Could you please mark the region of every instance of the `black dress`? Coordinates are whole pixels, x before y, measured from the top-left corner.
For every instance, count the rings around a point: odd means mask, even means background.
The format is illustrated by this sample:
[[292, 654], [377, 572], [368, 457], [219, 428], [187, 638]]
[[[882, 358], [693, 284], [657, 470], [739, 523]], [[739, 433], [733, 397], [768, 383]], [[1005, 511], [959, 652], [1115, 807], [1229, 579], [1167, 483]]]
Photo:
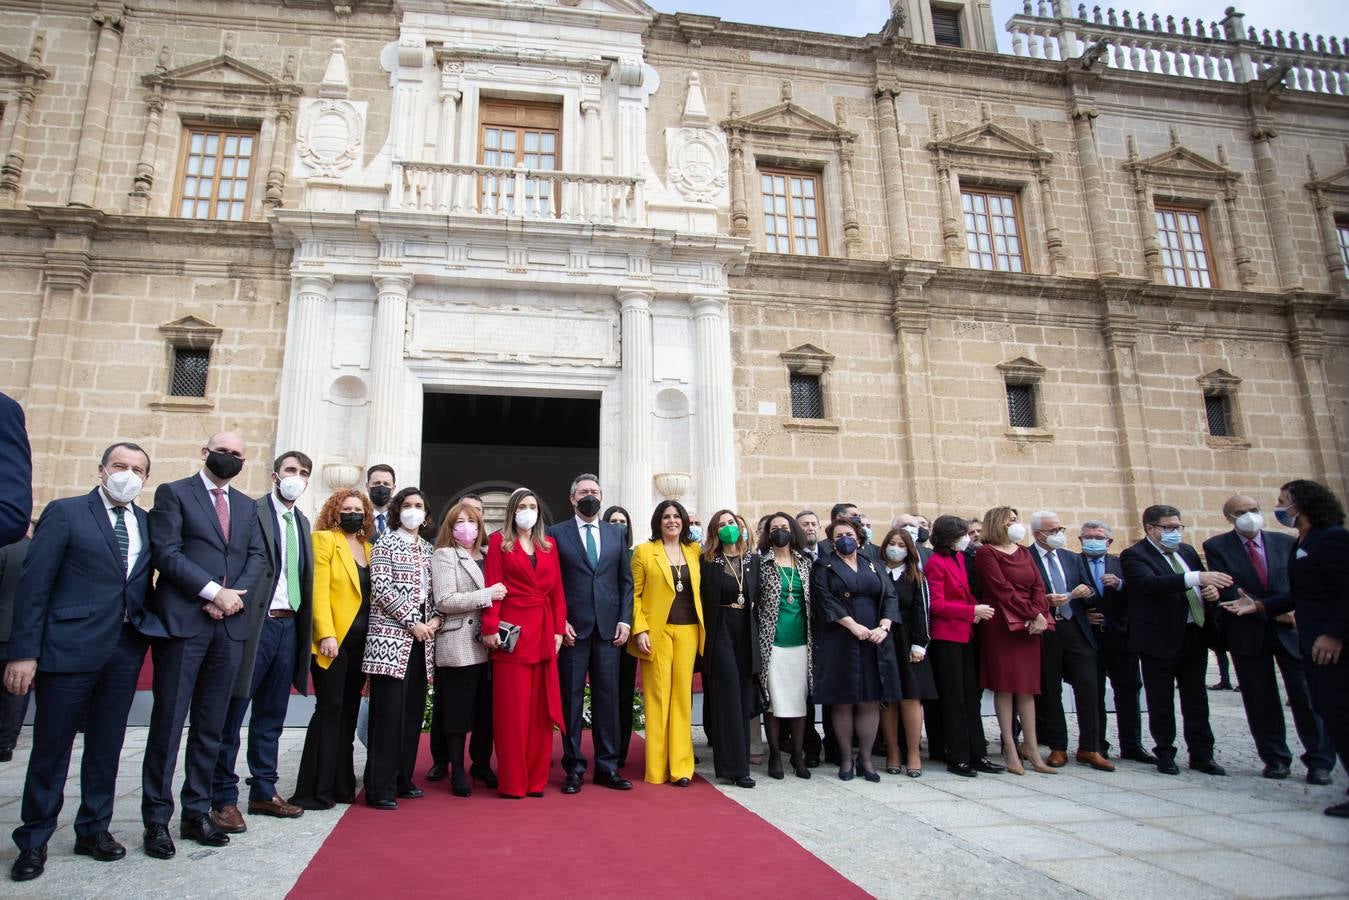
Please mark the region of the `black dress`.
[[741, 581], [728, 571], [722, 559], [701, 564], [700, 588], [704, 619], [707, 631], [703, 673], [704, 722], [712, 747], [715, 773], [718, 778], [741, 778], [749, 775], [749, 719], [756, 714], [756, 692], [754, 678], [758, 653], [757, 631], [743, 587], [748, 589], [747, 574], [753, 560], [752, 556], [735, 562], [741, 573]]
[[930, 614], [927, 587], [921, 573], [917, 585], [904, 577], [894, 578], [894, 572], [906, 572], [905, 567], [888, 571], [895, 588], [902, 624], [893, 626], [899, 636], [896, 652], [903, 698], [911, 700], [932, 700], [938, 697], [934, 673], [926, 655], [919, 663], [909, 661], [910, 646], [918, 646], [926, 649], [929, 643], [929, 628]]
[[[859, 569], [855, 572], [835, 555], [822, 556], [812, 574], [812, 603], [817, 624], [813, 631], [813, 671], [812, 700], [817, 703], [831, 705], [897, 701], [903, 696], [898, 669], [894, 629], [902, 623], [893, 585], [881, 566], [860, 555], [855, 558]], [[883, 617], [892, 620], [892, 632], [880, 645], [859, 640], [838, 622], [845, 616], [868, 628], [875, 628]]]
[[[491, 701], [490, 661], [466, 666], [436, 666], [435, 687], [433, 696], [434, 724], [447, 734], [465, 734], [491, 728]], [[479, 567], [484, 567], [485, 560], [477, 560]], [[480, 758], [474, 754], [475, 763]]]

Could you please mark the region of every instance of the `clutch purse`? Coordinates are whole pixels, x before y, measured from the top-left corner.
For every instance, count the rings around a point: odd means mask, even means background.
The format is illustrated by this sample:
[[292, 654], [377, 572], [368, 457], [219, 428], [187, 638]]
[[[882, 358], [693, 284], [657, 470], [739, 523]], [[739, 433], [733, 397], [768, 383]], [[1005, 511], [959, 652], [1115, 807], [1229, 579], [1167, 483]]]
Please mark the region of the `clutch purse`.
[[[501, 620], [498, 625], [497, 635], [500, 640], [499, 649], [509, 653], [513, 652], [518, 643], [521, 630], [520, 626]], [[481, 624], [479, 622], [477, 640], [481, 641], [482, 637], [481, 630]]]

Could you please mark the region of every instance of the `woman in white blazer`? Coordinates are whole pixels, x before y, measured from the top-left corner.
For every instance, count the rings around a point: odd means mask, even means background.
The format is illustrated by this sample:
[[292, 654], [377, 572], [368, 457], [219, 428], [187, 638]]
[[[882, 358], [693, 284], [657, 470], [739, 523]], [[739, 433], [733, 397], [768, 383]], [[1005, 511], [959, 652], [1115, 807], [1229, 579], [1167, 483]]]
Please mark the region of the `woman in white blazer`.
[[[435, 638], [435, 718], [447, 735], [452, 793], [463, 798], [470, 795], [469, 772], [465, 772], [464, 757], [467, 733], [474, 732], [475, 744], [490, 747], [492, 697], [491, 693], [489, 652], [477, 639], [481, 624], [481, 612], [506, 595], [506, 588], [500, 583], [485, 588], [483, 570], [487, 534], [479, 510], [471, 504], [460, 502], [449, 511], [441, 525], [431, 563], [432, 600], [443, 621]], [[471, 774], [491, 786], [496, 780], [485, 760], [475, 760]]]

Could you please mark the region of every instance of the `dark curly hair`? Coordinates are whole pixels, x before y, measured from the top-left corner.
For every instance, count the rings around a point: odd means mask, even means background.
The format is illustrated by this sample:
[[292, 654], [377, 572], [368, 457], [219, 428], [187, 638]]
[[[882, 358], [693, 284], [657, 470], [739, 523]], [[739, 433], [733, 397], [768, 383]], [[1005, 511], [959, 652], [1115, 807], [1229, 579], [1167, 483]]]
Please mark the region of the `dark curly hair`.
[[1307, 517], [1313, 528], [1344, 524], [1345, 517], [1344, 509], [1340, 501], [1332, 491], [1320, 483], [1304, 479], [1298, 479], [1283, 484], [1281, 490], [1289, 494], [1298, 512]]
[[332, 494], [324, 503], [313, 525], [313, 530], [331, 530], [341, 532], [340, 509], [346, 500], [354, 496], [362, 501], [364, 519], [361, 535], [366, 544], [374, 541], [375, 519], [372, 505], [365, 494], [355, 489], [343, 489]]

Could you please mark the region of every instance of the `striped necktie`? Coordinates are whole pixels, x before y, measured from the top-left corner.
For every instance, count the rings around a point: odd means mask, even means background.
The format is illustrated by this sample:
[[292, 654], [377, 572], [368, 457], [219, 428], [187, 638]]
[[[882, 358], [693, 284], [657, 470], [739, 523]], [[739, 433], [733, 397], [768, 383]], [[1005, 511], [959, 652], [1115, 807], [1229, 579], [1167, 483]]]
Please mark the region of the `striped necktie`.
[[115, 521], [113, 528], [118, 547], [121, 565], [125, 578], [127, 574], [129, 555], [129, 535], [125, 521], [126, 508], [119, 506], [113, 506]]

